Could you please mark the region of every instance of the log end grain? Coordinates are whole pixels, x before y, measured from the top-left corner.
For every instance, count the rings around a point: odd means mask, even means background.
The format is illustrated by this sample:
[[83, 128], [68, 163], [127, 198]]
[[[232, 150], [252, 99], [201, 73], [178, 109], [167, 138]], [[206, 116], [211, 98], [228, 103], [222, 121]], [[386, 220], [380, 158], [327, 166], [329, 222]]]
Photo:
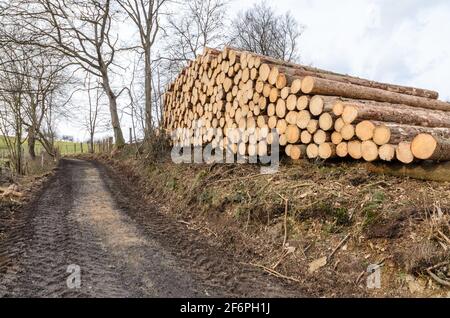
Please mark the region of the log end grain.
[[381, 146], [389, 143], [389, 142], [391, 138], [391, 132], [390, 128], [384, 125], [383, 125], [376, 127], [374, 131], [373, 140], [377, 145]]
[[319, 116], [323, 113], [324, 105], [324, 100], [319, 96], [313, 96], [315, 97], [311, 98], [309, 105], [309, 109], [310, 111], [313, 116]]
[[399, 161], [405, 164], [409, 164], [413, 162], [414, 160], [414, 156], [411, 150], [411, 143], [407, 142], [400, 142], [396, 150], [396, 156]]
[[437, 148], [438, 144], [436, 138], [429, 134], [419, 134], [419, 135], [415, 137], [411, 145], [411, 150], [414, 156], [415, 157], [422, 160], [427, 160], [431, 158], [434, 154]]
[[357, 125], [355, 131], [356, 136], [361, 140], [363, 141], [367, 141], [372, 139], [374, 135], [375, 129], [376, 128], [374, 124], [370, 121], [363, 121]]
[[301, 89], [304, 94], [309, 94], [313, 91], [314, 87], [314, 82], [315, 84], [314, 78], [310, 76], [306, 76], [302, 81], [302, 87]]
[[362, 156], [363, 159], [368, 162], [372, 162], [378, 159], [379, 155], [378, 147], [374, 142], [369, 140], [370, 141], [364, 141], [361, 146]]

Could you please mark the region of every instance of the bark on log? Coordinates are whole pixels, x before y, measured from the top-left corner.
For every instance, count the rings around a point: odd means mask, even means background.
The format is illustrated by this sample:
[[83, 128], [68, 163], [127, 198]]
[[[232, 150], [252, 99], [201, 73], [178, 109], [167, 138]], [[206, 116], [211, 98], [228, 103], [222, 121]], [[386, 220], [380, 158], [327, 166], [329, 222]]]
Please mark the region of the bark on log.
[[390, 143], [391, 144], [397, 144], [403, 141], [412, 141], [417, 135], [422, 134], [430, 134], [443, 139], [450, 139], [450, 128], [433, 128], [417, 126], [413, 126], [394, 123], [387, 123], [375, 121], [371, 121], [372, 124], [377, 127], [374, 132], [374, 137], [373, 135], [374, 142], [381, 146], [382, 145]]
[[424, 160], [445, 161], [450, 161], [450, 139], [445, 139], [428, 134], [419, 134], [413, 141], [411, 146], [411, 150], [415, 158]]
[[280, 67], [274, 66], [272, 68], [276, 68], [278, 73], [283, 73], [286, 75], [293, 77], [305, 77], [309, 76], [353, 85], [383, 90], [389, 92], [407, 95], [417, 97], [421, 97], [436, 100], [439, 98], [438, 92], [424, 89], [377, 82], [351, 76], [347, 75], [339, 74], [312, 68], [308, 68], [304, 66], [293, 64], [295, 65], [278, 66]]
[[356, 121], [371, 120], [389, 122], [393, 122], [411, 125], [431, 127], [443, 127], [450, 128], [450, 112], [413, 107], [405, 105], [384, 103], [369, 101], [356, 101], [352, 102], [344, 102], [340, 103], [345, 107], [342, 115], [343, 121], [349, 124]]
[[306, 94], [314, 94], [334, 96], [339, 96], [347, 98], [370, 100], [381, 102], [385, 102], [397, 104], [403, 104], [416, 107], [438, 110], [450, 111], [450, 103], [437, 100], [414, 96], [391, 92], [376, 88], [372, 88], [350, 84], [324, 79], [313, 77], [305, 77], [302, 82], [302, 92]]

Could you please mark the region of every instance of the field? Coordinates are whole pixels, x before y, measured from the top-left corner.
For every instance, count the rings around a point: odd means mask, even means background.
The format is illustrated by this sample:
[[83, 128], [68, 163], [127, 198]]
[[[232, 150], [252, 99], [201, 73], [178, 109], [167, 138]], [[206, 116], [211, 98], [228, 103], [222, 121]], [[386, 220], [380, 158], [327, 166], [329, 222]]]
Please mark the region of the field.
[[[79, 154], [88, 152], [88, 144], [86, 143], [73, 142], [63, 141], [56, 141], [55, 143], [57, 148], [60, 150], [61, 155], [66, 155]], [[8, 157], [8, 151], [4, 135], [2, 136], [0, 138], [0, 158], [4, 158]], [[45, 151], [41, 143], [37, 142], [36, 145], [36, 154], [40, 154], [41, 151]], [[26, 154], [27, 152], [28, 144], [26, 140], [22, 146]]]

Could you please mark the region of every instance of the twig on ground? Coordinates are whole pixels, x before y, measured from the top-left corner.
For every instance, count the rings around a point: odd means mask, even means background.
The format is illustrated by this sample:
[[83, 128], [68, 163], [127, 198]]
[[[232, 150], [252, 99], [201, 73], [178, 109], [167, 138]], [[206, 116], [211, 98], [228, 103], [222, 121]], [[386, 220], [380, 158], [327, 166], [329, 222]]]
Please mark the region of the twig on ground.
[[435, 274], [429, 269], [427, 269], [427, 272], [432, 279], [439, 284], [443, 286], [450, 287], [450, 281], [449, 281], [442, 279]]
[[438, 234], [449, 244], [450, 244], [450, 239], [442, 232], [443, 231], [437, 230]]
[[269, 268], [262, 265], [250, 263], [242, 263], [242, 264], [251, 266], [263, 269], [263, 270], [272, 275], [276, 277], [292, 281], [299, 283], [301, 283], [301, 281], [293, 277], [287, 276], [280, 273], [274, 270]]
[[366, 272], [367, 271], [362, 271], [358, 277], [355, 282], [355, 283], [357, 286], [365, 274]]
[[285, 205], [284, 222], [284, 233], [283, 248], [286, 246], [287, 240], [287, 222], [288, 208], [289, 200], [283, 197], [281, 194], [277, 193], [280, 198], [281, 198], [285, 201]]
[[450, 264], [450, 262], [444, 262], [440, 263], [431, 267], [430, 267], [426, 270], [428, 274], [434, 281], [443, 286], [450, 287], [450, 281], [442, 279], [439, 277], [434, 273], [433, 272], [434, 269], [437, 269]]
[[348, 240], [351, 236], [351, 233], [349, 233], [338, 245], [328, 257], [327, 259], [328, 263], [336, 253]]

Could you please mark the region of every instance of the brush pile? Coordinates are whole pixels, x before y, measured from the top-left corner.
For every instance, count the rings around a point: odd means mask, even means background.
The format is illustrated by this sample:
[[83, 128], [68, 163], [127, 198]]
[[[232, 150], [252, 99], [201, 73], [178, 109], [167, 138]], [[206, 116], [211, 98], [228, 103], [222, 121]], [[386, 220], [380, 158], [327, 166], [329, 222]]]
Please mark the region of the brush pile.
[[208, 49], [189, 64], [169, 87], [165, 96], [164, 129], [173, 136], [174, 145], [201, 147], [210, 144], [213, 148], [244, 156], [264, 156], [271, 152], [270, 148], [276, 137], [286, 154], [294, 160], [305, 158], [313, 159], [348, 158], [370, 162], [380, 160], [389, 162], [397, 160], [405, 164], [420, 160], [450, 161], [450, 103], [438, 100], [438, 93], [429, 90], [382, 83], [286, 62], [265, 56], [230, 48], [221, 51]]

